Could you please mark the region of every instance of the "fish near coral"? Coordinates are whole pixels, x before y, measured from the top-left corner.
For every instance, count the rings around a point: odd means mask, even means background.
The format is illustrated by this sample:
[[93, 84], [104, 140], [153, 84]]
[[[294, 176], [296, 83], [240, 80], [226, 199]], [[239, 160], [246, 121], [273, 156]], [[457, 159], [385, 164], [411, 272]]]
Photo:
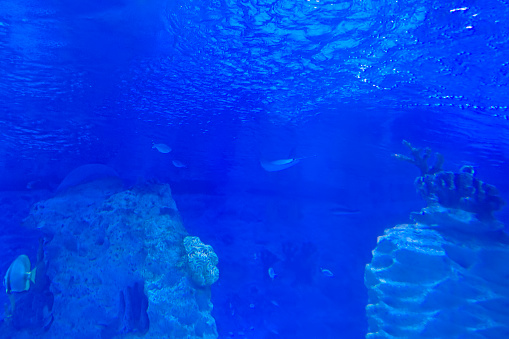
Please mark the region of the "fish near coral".
[[36, 268], [30, 271], [31, 265], [28, 256], [24, 255], [20, 255], [12, 262], [7, 271], [4, 278], [4, 286], [6, 289], [6, 293], [9, 294], [12, 292], [21, 292], [29, 290], [30, 286], [30, 281], [35, 284]]

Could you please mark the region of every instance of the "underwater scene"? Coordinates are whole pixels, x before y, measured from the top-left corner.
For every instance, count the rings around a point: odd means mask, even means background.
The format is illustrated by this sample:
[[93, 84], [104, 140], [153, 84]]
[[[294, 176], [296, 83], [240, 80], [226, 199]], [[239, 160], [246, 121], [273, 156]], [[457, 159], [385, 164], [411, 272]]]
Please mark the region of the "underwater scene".
[[509, 3], [504, 0], [380, 0], [0, 0], [0, 270], [4, 288], [0, 293], [0, 338], [74, 338], [81, 339], [144, 338], [335, 339], [380, 338], [509, 339], [509, 127]]

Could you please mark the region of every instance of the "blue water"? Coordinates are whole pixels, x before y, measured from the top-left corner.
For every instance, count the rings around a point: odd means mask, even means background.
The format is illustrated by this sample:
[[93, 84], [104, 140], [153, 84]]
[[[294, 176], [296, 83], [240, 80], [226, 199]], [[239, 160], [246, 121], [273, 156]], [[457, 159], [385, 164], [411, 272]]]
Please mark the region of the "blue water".
[[[402, 139], [444, 154], [446, 170], [457, 170], [464, 164], [476, 165], [478, 177], [496, 186], [505, 200], [509, 200], [509, 90], [508, 3], [504, 1], [391, 1], [255, 0], [239, 1], [143, 0], [71, 1], [2, 0], [0, 7], [0, 204], [1, 237], [0, 270], [2, 276], [15, 256], [25, 253], [34, 258], [40, 231], [23, 228], [22, 222], [35, 202], [52, 197], [67, 173], [84, 164], [105, 164], [117, 172], [127, 188], [145, 182], [169, 183], [186, 230], [214, 247], [219, 259], [220, 279], [211, 289], [214, 316], [220, 338], [363, 338], [367, 329], [365, 310], [368, 296], [363, 280], [364, 265], [371, 260], [371, 252], [384, 229], [408, 221], [408, 214], [424, 206], [412, 184], [419, 172], [411, 165], [396, 161], [390, 154], [406, 152]], [[260, 159], [283, 159], [291, 157], [309, 157], [283, 171], [267, 172], [260, 165]], [[331, 211], [340, 204], [360, 212], [338, 216]], [[172, 152], [164, 155], [151, 147], [154, 142], [170, 145]], [[507, 224], [509, 212], [503, 210], [495, 215]], [[278, 274], [273, 280], [268, 275], [270, 266]], [[178, 160], [186, 167], [175, 167], [171, 161]], [[331, 278], [321, 268], [334, 272]]]

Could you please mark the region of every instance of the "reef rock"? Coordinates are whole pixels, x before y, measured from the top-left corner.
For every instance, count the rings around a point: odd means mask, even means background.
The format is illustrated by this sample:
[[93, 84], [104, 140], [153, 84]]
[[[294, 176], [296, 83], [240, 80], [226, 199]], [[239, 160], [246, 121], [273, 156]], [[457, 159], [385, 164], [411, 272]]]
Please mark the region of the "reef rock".
[[393, 154], [395, 158], [414, 164], [421, 171], [421, 176], [417, 177], [415, 181], [415, 185], [419, 194], [426, 200], [429, 207], [438, 204], [444, 207], [463, 210], [469, 212], [474, 213], [476, 218], [482, 221], [490, 220], [494, 219], [493, 212], [501, 209], [505, 204], [504, 200], [500, 197], [497, 189], [492, 185], [487, 184], [475, 177], [476, 172], [473, 166], [463, 166], [458, 173], [443, 170], [444, 157], [439, 153], [434, 154], [435, 164], [431, 166], [427, 163], [430, 159], [431, 151], [428, 147], [424, 151], [411, 145], [408, 141], [403, 140], [403, 144], [410, 150], [410, 156], [399, 154]]
[[218, 338], [214, 319], [211, 315], [210, 289], [206, 287], [196, 287], [189, 279], [187, 264], [189, 256], [182, 243], [187, 236], [168, 185], [153, 185], [137, 187], [129, 190], [91, 183], [72, 187], [54, 198], [35, 204], [26, 222], [27, 227], [39, 228], [45, 235], [45, 257], [51, 292], [54, 296], [52, 324], [40, 338], [105, 338], [141, 336], [145, 338]]
[[410, 214], [416, 224], [405, 224], [390, 228], [378, 239], [371, 263], [365, 267], [365, 280], [369, 300], [366, 309], [368, 320], [368, 338], [509, 338], [509, 264], [509, 236], [503, 232], [503, 224], [495, 219], [492, 212], [501, 208], [504, 203], [493, 186], [486, 184], [474, 177], [475, 173], [472, 167], [464, 167], [457, 173], [441, 171], [443, 158], [439, 157], [439, 166], [429, 167], [426, 161], [431, 151], [426, 151], [422, 158], [419, 150], [405, 142], [412, 152], [413, 158], [396, 155], [419, 166], [422, 175], [416, 179], [418, 191], [429, 205], [420, 212]]
[[509, 314], [507, 310], [509, 303], [509, 287], [507, 283], [509, 276], [509, 237], [497, 232], [483, 234], [473, 233], [446, 232], [420, 224], [405, 224], [388, 229], [378, 240], [371, 263], [366, 266], [365, 275], [365, 284], [368, 288], [369, 302], [366, 308], [369, 328], [367, 338], [509, 338]]
[[443, 171], [418, 177], [415, 182], [417, 189], [420, 194], [428, 203], [428, 205], [440, 204], [441, 206], [463, 210], [469, 212], [474, 213], [479, 220], [490, 220], [494, 219], [493, 212], [501, 209], [505, 204], [498, 191], [493, 185], [487, 184], [476, 178], [474, 169], [470, 166], [465, 166], [461, 168], [459, 173], [447, 171]]

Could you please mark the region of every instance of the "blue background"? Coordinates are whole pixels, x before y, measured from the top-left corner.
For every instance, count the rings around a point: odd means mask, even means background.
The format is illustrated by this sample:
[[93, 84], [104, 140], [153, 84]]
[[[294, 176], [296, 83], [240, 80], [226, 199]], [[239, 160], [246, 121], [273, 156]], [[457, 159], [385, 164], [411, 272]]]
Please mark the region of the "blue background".
[[[5, 271], [15, 254], [34, 253], [38, 235], [19, 226], [34, 201], [49, 197], [70, 170], [87, 163], [104, 163], [117, 171], [128, 186], [149, 180], [169, 182], [187, 230], [213, 246], [220, 259], [220, 280], [212, 288], [213, 313], [221, 337], [337, 338], [362, 338], [367, 328], [364, 311], [368, 297], [363, 282], [364, 265], [369, 262], [378, 235], [386, 228], [408, 221], [408, 214], [424, 206], [411, 184], [419, 172], [409, 164], [396, 161], [390, 154], [406, 152], [401, 139], [444, 153], [446, 170], [456, 170], [465, 163], [477, 166], [478, 178], [497, 186], [506, 200], [508, 195], [508, 149], [509, 5], [503, 1], [382, 1], [170, 0], [61, 1], [3, 0], [0, 4], [0, 176], [1, 272]], [[259, 159], [280, 159], [292, 156], [311, 157], [282, 172], [266, 172], [260, 167]], [[360, 210], [359, 214], [335, 216], [332, 212], [339, 205]], [[168, 144], [174, 150], [166, 155], [152, 149], [152, 142]], [[267, 268], [273, 267], [278, 277], [271, 281]], [[172, 160], [182, 161], [187, 168], [174, 168]], [[327, 278], [319, 268], [327, 268], [335, 274]], [[509, 216], [504, 210], [496, 215], [505, 222]]]

